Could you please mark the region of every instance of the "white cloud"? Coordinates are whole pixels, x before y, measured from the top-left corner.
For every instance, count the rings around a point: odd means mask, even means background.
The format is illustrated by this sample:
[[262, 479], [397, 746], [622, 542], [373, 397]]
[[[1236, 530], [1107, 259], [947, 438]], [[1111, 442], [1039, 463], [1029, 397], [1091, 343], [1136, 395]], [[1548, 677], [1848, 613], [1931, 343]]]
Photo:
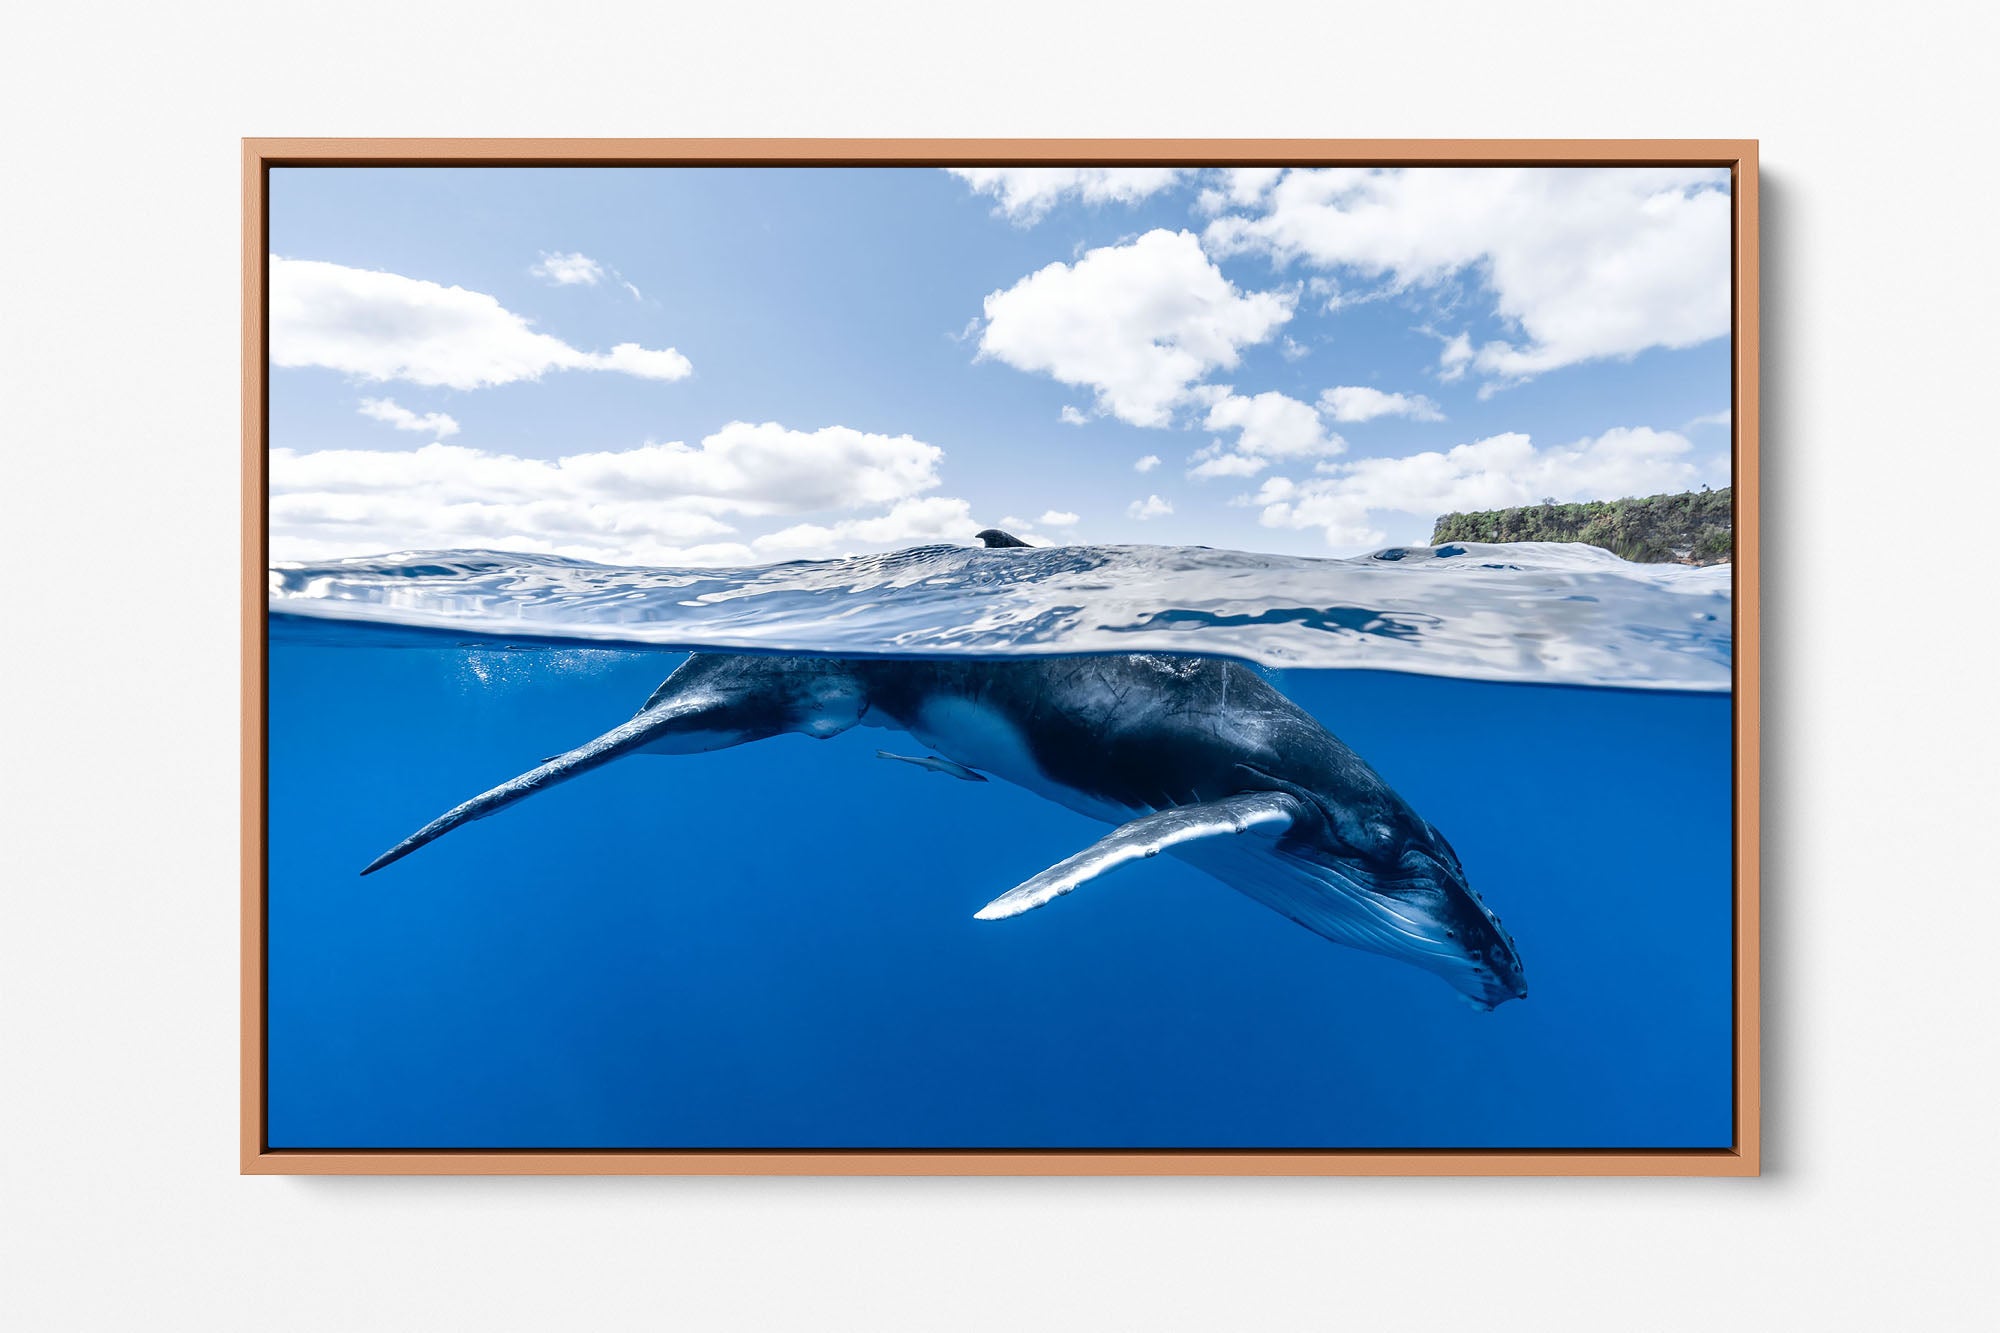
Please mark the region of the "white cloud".
[[[1730, 207], [1726, 171], [1706, 168], [1424, 168], [1401, 169], [1346, 168], [1290, 171], [1270, 189], [1254, 213], [1218, 217], [1205, 232], [1210, 251], [1221, 256], [1248, 251], [1387, 279], [1396, 289], [1433, 285], [1472, 271], [1493, 291], [1496, 313], [1521, 333], [1518, 341], [1490, 340], [1469, 359], [1484, 375], [1511, 382], [1581, 361], [1629, 356], [1651, 347], [1684, 348], [1728, 333], [1730, 309]], [[1451, 376], [1454, 350], [1448, 344], [1443, 371]]]
[[1156, 493], [1143, 500], [1132, 502], [1127, 509], [1128, 517], [1143, 521], [1156, 517], [1174, 514], [1174, 506]]
[[1264, 507], [1261, 521], [1268, 527], [1322, 528], [1331, 545], [1362, 545], [1383, 541], [1378, 515], [1387, 510], [1432, 519], [1445, 513], [1493, 509], [1536, 503], [1547, 496], [1562, 501], [1609, 499], [1690, 489], [1702, 483], [1726, 481], [1727, 461], [1719, 457], [1694, 458], [1690, 442], [1677, 432], [1622, 427], [1563, 446], [1536, 448], [1527, 434], [1507, 433], [1461, 445], [1447, 451], [1319, 465], [1324, 475], [1298, 483], [1283, 477], [1268, 480], [1252, 501]]
[[1087, 424], [1090, 419], [1088, 415], [1073, 405], [1064, 405], [1060, 411], [1059, 418], [1062, 423], [1081, 426]]
[[1135, 471], [1143, 474], [1151, 471], [1160, 465], [1162, 459], [1157, 455], [1149, 454], [1137, 459], [1133, 465]]
[[1066, 384], [1094, 388], [1097, 409], [1139, 426], [1169, 425], [1173, 410], [1188, 400], [1191, 386], [1212, 370], [1236, 366], [1241, 348], [1266, 340], [1291, 317], [1294, 297], [1290, 292], [1241, 293], [1204, 254], [1194, 234], [1156, 229], [1126, 244], [1090, 250], [1073, 265], [1054, 263], [985, 298], [980, 353], [1024, 371], [1046, 373]]
[[1266, 192], [1283, 174], [1282, 167], [1241, 167], [1219, 169], [1214, 178], [1216, 184], [1204, 189], [1198, 197], [1196, 207], [1202, 214], [1213, 215], [1231, 207], [1250, 207], [1259, 203]]
[[703, 540], [734, 533], [732, 525], [706, 514], [642, 503], [560, 499], [512, 502], [423, 498], [391, 493], [366, 494], [331, 491], [274, 492], [270, 504], [272, 558], [280, 560], [305, 560], [415, 549], [498, 549], [552, 553], [610, 563], [693, 565], [750, 563], [752, 548], [740, 542]]
[[611, 370], [651, 379], [676, 380], [692, 373], [687, 357], [672, 349], [648, 349], [633, 343], [618, 344], [609, 353], [587, 352], [533, 329], [527, 319], [505, 309], [490, 295], [389, 273], [273, 256], [270, 263], [270, 353], [273, 366], [321, 366], [375, 381], [403, 380], [419, 384], [469, 389], [535, 379], [550, 370]]
[[1197, 453], [1188, 475], [1197, 479], [1256, 475], [1275, 460], [1332, 456], [1344, 450], [1345, 440], [1325, 428], [1319, 410], [1313, 405], [1274, 391], [1246, 397], [1226, 391], [1214, 398], [1203, 423], [1208, 430], [1234, 430], [1237, 434], [1232, 448], [1226, 450], [1219, 440]]
[[609, 353], [590, 355], [585, 368], [617, 371], [642, 378], [669, 380], [684, 378], [692, 369], [686, 358], [673, 349], [648, 349], [630, 342], [615, 344]]
[[1070, 527], [1079, 522], [1079, 515], [1073, 512], [1052, 510], [1044, 511], [1037, 522], [1038, 526], [1060, 528]]
[[1338, 386], [1324, 391], [1320, 398], [1321, 409], [1333, 420], [1346, 423], [1365, 422], [1382, 416], [1402, 416], [1421, 421], [1440, 421], [1444, 419], [1436, 404], [1425, 396], [1386, 392], [1365, 386]]
[[1315, 276], [1307, 280], [1306, 290], [1320, 300], [1322, 312], [1332, 314], [1349, 305], [1361, 303], [1373, 297], [1353, 298], [1344, 293], [1337, 282], [1324, 276]]
[[1302, 359], [1310, 354], [1310, 348], [1287, 335], [1282, 340], [1280, 346], [1280, 352], [1287, 361], [1296, 361]]
[[399, 430], [430, 433], [438, 440], [460, 433], [459, 423], [449, 415], [441, 412], [432, 412], [421, 415], [386, 398], [363, 398], [357, 410], [363, 415], [389, 424]]
[[1270, 466], [1269, 459], [1241, 453], [1226, 451], [1221, 442], [1217, 441], [1192, 455], [1189, 460], [1195, 465], [1189, 468], [1186, 475], [1191, 479], [1204, 480], [1227, 477], [1247, 477], [1256, 475]]
[[837, 554], [858, 546], [897, 546], [969, 539], [976, 530], [967, 501], [958, 498], [928, 497], [901, 501], [881, 516], [841, 520], [831, 525], [799, 524], [752, 539], [751, 546], [761, 555]]
[[1034, 531], [1033, 526], [1028, 520], [1012, 515], [1008, 515], [1001, 518], [996, 526], [1003, 531], [1033, 546], [1048, 546], [1054, 544], [1052, 540]]
[[1230, 394], [1214, 402], [1203, 422], [1207, 430], [1237, 430], [1237, 447], [1240, 452], [1274, 458], [1329, 455], [1342, 451], [1345, 442], [1325, 430], [1316, 407], [1273, 390], [1248, 397]]
[[1033, 225], [1065, 197], [1091, 204], [1138, 202], [1175, 184], [1184, 172], [1177, 168], [1045, 167], [972, 167], [946, 169], [967, 183], [975, 192], [992, 196], [998, 201], [994, 212], [1021, 226]]
[[596, 261], [580, 253], [562, 253], [542, 252], [539, 262], [530, 268], [530, 273], [557, 285], [597, 285], [605, 275], [605, 269]]
[[1453, 382], [1462, 378], [1473, 361], [1475, 353], [1468, 333], [1461, 332], [1445, 341], [1440, 353], [1438, 379], [1444, 382]]
[[1687, 423], [1686, 430], [1705, 427], [1716, 427], [1729, 428], [1732, 423], [1732, 412], [1729, 408], [1699, 416]]
[[[938, 531], [950, 516], [938, 506], [904, 507], [937, 484], [942, 450], [907, 436], [869, 434], [838, 426], [811, 432], [734, 421], [692, 447], [679, 442], [542, 460], [437, 443], [412, 451], [334, 450], [304, 453], [278, 448], [269, 454], [273, 557], [290, 559], [408, 549], [491, 546], [638, 563], [728, 563], [749, 560], [753, 547], [744, 540], [690, 548], [687, 544], [736, 534], [735, 519], [894, 506], [883, 516], [840, 520], [826, 541], [897, 540], [896, 534]], [[794, 529], [790, 549], [808, 549], [804, 532]]]

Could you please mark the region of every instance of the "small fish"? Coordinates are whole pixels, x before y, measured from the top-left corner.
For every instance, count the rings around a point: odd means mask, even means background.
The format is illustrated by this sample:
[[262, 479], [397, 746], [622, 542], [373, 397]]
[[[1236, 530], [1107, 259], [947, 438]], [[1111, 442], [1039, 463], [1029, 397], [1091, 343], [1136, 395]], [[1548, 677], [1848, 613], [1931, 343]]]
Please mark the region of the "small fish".
[[878, 750], [876, 754], [878, 758], [896, 760], [946, 774], [967, 781], [984, 782], [988, 780], [985, 776], [948, 759], [933, 755], [920, 757], [900, 755]]

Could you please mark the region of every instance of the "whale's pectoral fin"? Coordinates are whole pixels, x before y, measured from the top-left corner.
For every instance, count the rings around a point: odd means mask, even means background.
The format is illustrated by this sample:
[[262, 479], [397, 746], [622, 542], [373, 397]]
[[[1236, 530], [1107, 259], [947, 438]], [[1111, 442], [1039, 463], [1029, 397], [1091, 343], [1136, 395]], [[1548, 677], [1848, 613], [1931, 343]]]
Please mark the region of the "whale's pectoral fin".
[[693, 654], [666, 679], [632, 720], [575, 749], [543, 761], [540, 765], [446, 812], [371, 862], [361, 873], [365, 875], [389, 865], [461, 825], [504, 809], [518, 801], [630, 753], [689, 754], [712, 751], [791, 732], [825, 739], [855, 725], [869, 708], [865, 690], [842, 663], [829, 659]]
[[1131, 861], [1151, 857], [1168, 848], [1199, 839], [1242, 835], [1256, 828], [1272, 835], [1287, 829], [1302, 813], [1298, 800], [1282, 792], [1259, 792], [1239, 795], [1204, 804], [1172, 808], [1131, 821], [1083, 851], [1063, 861], [990, 902], [975, 915], [982, 920], [1004, 919], [1040, 907], [1083, 883]]
[[[703, 740], [721, 739], [700, 734], [705, 714], [711, 710], [699, 705], [668, 705], [645, 711], [624, 724], [571, 751], [546, 759], [540, 765], [456, 806], [383, 853], [359, 873], [368, 875], [406, 856], [460, 825], [491, 815], [531, 795], [543, 791], [618, 758], [643, 749], [672, 747], [683, 734]], [[697, 744], [689, 748], [720, 748], [714, 744]]]

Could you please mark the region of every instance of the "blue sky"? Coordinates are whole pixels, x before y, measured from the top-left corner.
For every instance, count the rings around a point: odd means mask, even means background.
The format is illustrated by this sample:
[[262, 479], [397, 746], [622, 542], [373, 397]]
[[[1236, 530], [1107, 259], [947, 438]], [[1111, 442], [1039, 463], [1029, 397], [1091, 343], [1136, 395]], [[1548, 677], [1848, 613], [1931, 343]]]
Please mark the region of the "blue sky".
[[1726, 483], [1729, 404], [1727, 175], [1691, 170], [1099, 171], [1088, 169], [293, 169], [272, 173], [272, 552], [279, 560], [446, 546], [549, 550], [608, 562], [730, 564], [817, 557], [964, 537], [1002, 523], [1051, 541], [1194, 543], [1315, 555], [1425, 540], [1438, 512], [1537, 500], [1599, 498]]

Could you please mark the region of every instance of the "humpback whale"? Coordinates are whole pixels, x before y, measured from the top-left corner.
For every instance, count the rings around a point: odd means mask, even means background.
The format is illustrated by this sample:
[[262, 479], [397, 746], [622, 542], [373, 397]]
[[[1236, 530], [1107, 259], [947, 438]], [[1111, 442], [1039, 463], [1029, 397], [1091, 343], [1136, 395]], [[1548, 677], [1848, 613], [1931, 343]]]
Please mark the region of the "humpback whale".
[[458, 827], [629, 754], [697, 754], [791, 732], [826, 739], [861, 724], [902, 730], [934, 752], [927, 760], [877, 753], [977, 779], [981, 771], [1117, 827], [1100, 841], [996, 897], [975, 915], [993, 921], [1038, 908], [1122, 866], [1166, 851], [1331, 941], [1414, 964], [1440, 976], [1476, 1007], [1486, 1010], [1527, 993], [1522, 966], [1511, 938], [1473, 890], [1451, 845], [1354, 752], [1252, 669], [1222, 659], [1160, 655], [1025, 657], [997, 660], [865, 659], [696, 653], [677, 668], [629, 721], [449, 810], [384, 853], [360, 873], [374, 873]]

